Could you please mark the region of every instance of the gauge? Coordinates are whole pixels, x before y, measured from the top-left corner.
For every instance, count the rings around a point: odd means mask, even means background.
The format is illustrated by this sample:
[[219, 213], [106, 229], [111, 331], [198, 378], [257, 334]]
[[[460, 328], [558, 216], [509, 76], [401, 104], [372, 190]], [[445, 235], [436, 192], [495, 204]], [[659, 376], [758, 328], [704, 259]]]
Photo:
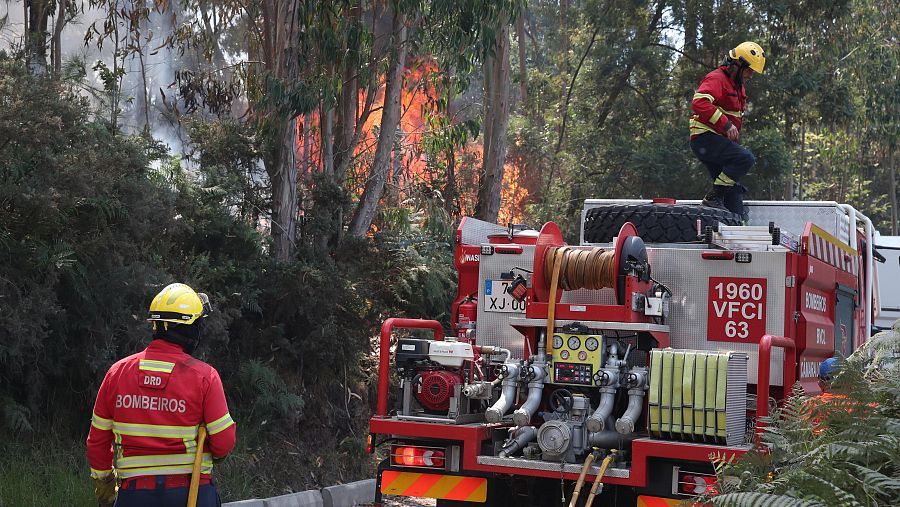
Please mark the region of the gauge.
[[599, 342], [597, 338], [592, 336], [585, 341], [585, 347], [590, 351], [594, 351], [598, 348], [599, 344]]
[[560, 353], [560, 358], [564, 360], [568, 359], [570, 354], [569, 355], [569, 351], [565, 350], [562, 350]]
[[578, 359], [581, 361], [585, 361], [587, 358], [587, 352], [583, 351], [580, 351], [578, 354]]
[[569, 337], [568, 342], [568, 348], [572, 350], [576, 350], [581, 347], [581, 342], [579, 338], [578, 337], [573, 335]]
[[553, 338], [553, 347], [554, 349], [558, 349], [562, 348], [563, 344], [563, 338], [559, 335], [554, 335]]

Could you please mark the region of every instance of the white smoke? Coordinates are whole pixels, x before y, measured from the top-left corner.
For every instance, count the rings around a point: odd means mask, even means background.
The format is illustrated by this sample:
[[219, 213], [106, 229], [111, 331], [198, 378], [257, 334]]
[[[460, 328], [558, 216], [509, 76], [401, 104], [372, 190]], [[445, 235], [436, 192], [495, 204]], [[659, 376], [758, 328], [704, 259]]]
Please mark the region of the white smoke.
[[[122, 92], [120, 126], [126, 133], [141, 133], [148, 123], [144, 113], [144, 103], [146, 98], [150, 132], [154, 138], [167, 144], [173, 154], [183, 156], [186, 142], [184, 133], [167, 104], [176, 104], [176, 93], [171, 86], [174, 80], [177, 63], [177, 53], [163, 43], [173, 32], [180, 14], [176, 2], [170, 2], [168, 11], [161, 13], [151, 8], [149, 19], [142, 24], [138, 44], [140, 52], [133, 52], [124, 62], [124, 75], [122, 81]], [[114, 43], [109, 40], [104, 41], [102, 49], [98, 49], [96, 39], [85, 45], [85, 35], [95, 21], [101, 31], [105, 14], [103, 10], [90, 7], [82, 0], [79, 4], [79, 14], [66, 24], [61, 34], [63, 67], [72, 62], [82, 62], [86, 73], [86, 86], [98, 91], [103, 89], [98, 73], [91, 69], [99, 59], [109, 68], [113, 68]], [[24, 47], [25, 9], [23, 0], [0, 0], [0, 22], [5, 19], [5, 23], [0, 24], [0, 50], [15, 52]], [[47, 32], [53, 33], [56, 17], [51, 16]], [[85, 89], [85, 95], [96, 101], [96, 96]], [[143, 55], [144, 72], [141, 71], [141, 55]], [[48, 38], [48, 58], [50, 42]]]

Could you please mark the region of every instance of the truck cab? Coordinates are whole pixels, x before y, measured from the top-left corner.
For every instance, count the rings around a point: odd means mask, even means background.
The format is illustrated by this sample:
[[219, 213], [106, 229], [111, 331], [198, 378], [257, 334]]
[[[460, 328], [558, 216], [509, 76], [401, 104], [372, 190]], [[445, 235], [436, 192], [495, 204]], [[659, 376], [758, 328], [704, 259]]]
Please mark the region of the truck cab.
[[874, 325], [877, 330], [884, 330], [891, 329], [892, 325], [900, 318], [900, 283], [900, 236], [882, 236], [876, 234], [874, 240], [875, 250], [884, 261], [876, 265], [877, 273], [876, 278], [877, 282], [876, 311]]

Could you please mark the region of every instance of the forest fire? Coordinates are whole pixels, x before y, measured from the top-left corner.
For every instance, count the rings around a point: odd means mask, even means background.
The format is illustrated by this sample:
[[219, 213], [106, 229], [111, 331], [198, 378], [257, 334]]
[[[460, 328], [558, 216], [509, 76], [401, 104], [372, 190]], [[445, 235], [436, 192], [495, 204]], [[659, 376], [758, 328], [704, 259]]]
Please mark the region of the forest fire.
[[[436, 191], [455, 202], [447, 203], [445, 207], [461, 215], [474, 213], [479, 179], [483, 156], [482, 140], [469, 138], [464, 146], [438, 153], [429, 152], [427, 145], [428, 137], [443, 134], [431, 126], [438, 124], [430, 119], [445, 113], [438, 110], [439, 93], [432, 84], [432, 77], [439, 71], [433, 61], [420, 60], [407, 65], [401, 97], [401, 116], [389, 171], [385, 196], [397, 205], [425, 192], [432, 194]], [[382, 116], [384, 100], [384, 87], [382, 82], [373, 101], [374, 107], [362, 126], [358, 143], [354, 149], [354, 158], [345, 176], [347, 185], [359, 196], [364, 185], [375, 153]], [[297, 161], [300, 177], [311, 185], [313, 173], [322, 171], [321, 114], [317, 111], [297, 118]], [[525, 169], [507, 161], [505, 165], [499, 219], [501, 223], [521, 221], [528, 192], [520, 181]], [[363, 110], [366, 100], [365, 92], [360, 90], [358, 110]], [[451, 118], [450, 125], [459, 122], [460, 118]]]

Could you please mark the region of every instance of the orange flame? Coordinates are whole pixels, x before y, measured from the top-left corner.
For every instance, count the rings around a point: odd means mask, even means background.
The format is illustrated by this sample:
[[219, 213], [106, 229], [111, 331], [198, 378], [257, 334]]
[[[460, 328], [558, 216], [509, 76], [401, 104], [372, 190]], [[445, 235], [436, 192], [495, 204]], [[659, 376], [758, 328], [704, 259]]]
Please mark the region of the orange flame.
[[[440, 186], [446, 179], [446, 171], [442, 169], [450, 161], [430, 159], [422, 142], [429, 129], [428, 116], [438, 114], [435, 102], [439, 95], [428, 77], [439, 71], [433, 60], [416, 60], [407, 66], [404, 77], [404, 87], [401, 94], [401, 114], [388, 182], [389, 187], [384, 195], [396, 195], [397, 202], [402, 203], [408, 198], [421, 192], [422, 187], [441, 190]], [[480, 139], [468, 141], [466, 145], [453, 153], [454, 170], [457, 184], [457, 201], [454, 205], [463, 215], [472, 213], [475, 209], [479, 176], [482, 165], [483, 147]], [[378, 141], [377, 132], [380, 127], [384, 102], [384, 87], [382, 82], [375, 97], [373, 110], [363, 125], [347, 184], [353, 193], [360, 194], [367, 178]], [[300, 178], [308, 185], [312, 184], [313, 173], [322, 171], [321, 120], [319, 110], [297, 118], [297, 161]], [[520, 221], [524, 215], [524, 205], [529, 193], [522, 183], [525, 165], [508, 161], [505, 165], [499, 219], [500, 223]], [[365, 93], [361, 90], [358, 98], [360, 111], [365, 103]]]

